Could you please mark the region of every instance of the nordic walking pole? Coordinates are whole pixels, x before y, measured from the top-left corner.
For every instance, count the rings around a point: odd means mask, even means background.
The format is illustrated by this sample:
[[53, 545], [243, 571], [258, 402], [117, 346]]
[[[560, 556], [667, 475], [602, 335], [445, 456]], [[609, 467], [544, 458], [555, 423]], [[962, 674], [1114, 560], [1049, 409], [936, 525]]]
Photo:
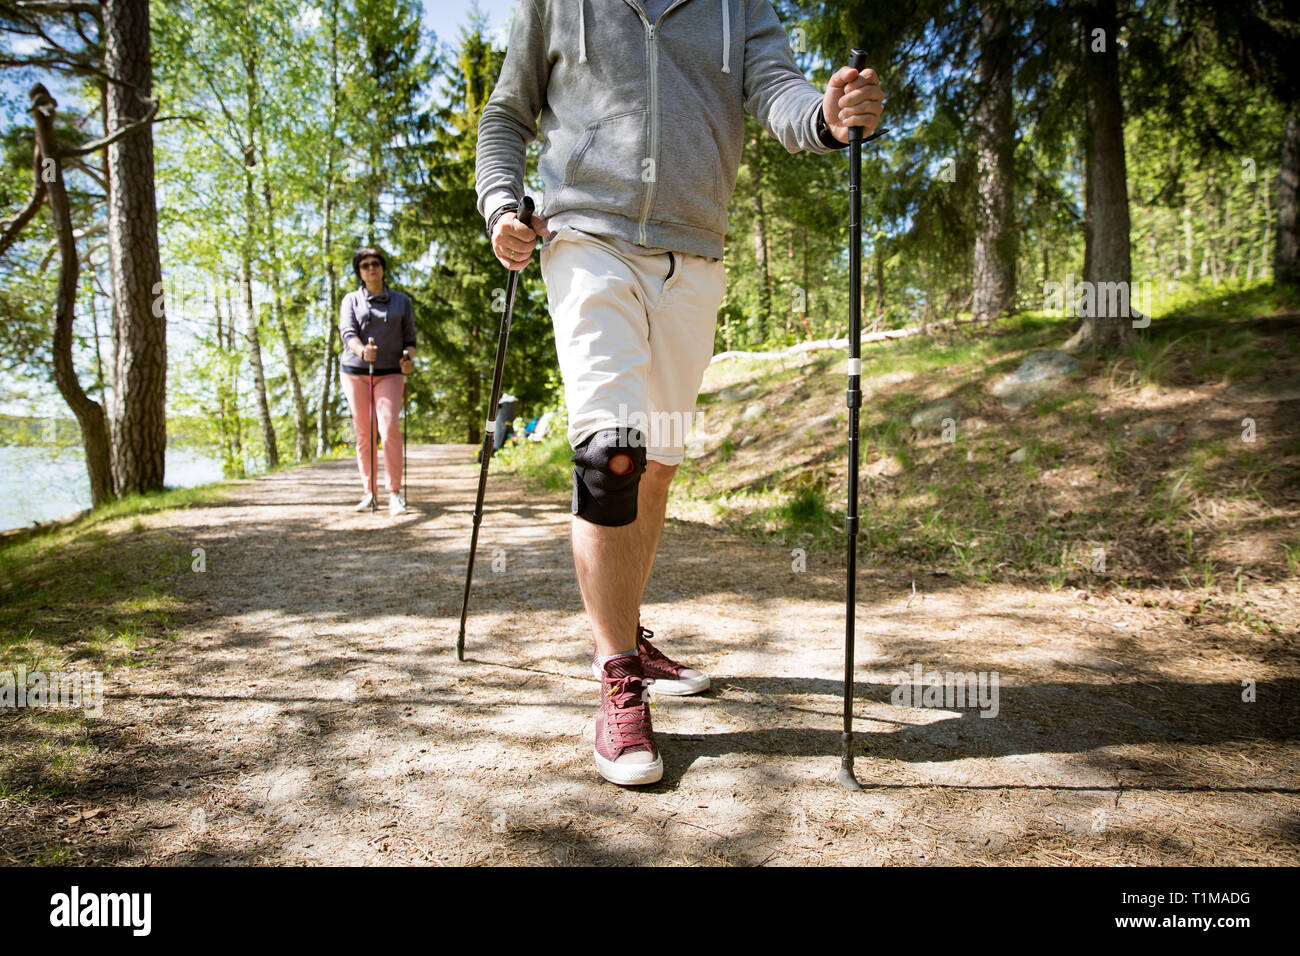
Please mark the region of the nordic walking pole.
[[[486, 429], [480, 456], [481, 465], [478, 483], [471, 541], [456, 650], [457, 661], [463, 661], [466, 622], [475, 561], [476, 550], [482, 515], [489, 461], [494, 449], [496, 420], [516, 288], [521, 270], [509, 270], [503, 315], [499, 333]], [[517, 215], [518, 221], [529, 226], [534, 207], [533, 200], [525, 195]]]
[[[846, 521], [847, 559], [845, 650], [843, 701], [842, 763], [837, 778], [839, 784], [849, 791], [860, 791], [862, 787], [853, 772], [853, 686], [856, 597], [856, 548], [858, 528], [859, 416], [862, 394], [860, 389], [861, 224], [860, 168], [863, 133], [861, 125], [849, 127], [850, 162], [850, 253], [849, 257], [850, 301], [848, 381], [846, 397], [850, 427], [847, 514]], [[867, 51], [855, 48], [851, 53], [849, 65], [860, 71], [866, 66]], [[868, 143], [888, 131], [882, 128], [867, 139]]]
[[[408, 496], [407, 438], [407, 399], [406, 378], [404, 375], [403, 380], [402, 438], [403, 456], [403, 467], [402, 472], [403, 480], [402, 489], [403, 487], [402, 497], [405, 502]], [[409, 359], [408, 350], [403, 349], [403, 359]]]
[[[369, 389], [371, 462], [370, 491], [371, 498], [370, 510], [373, 515], [376, 511], [376, 478], [377, 416], [375, 406], [373, 360], [369, 364]], [[374, 338], [369, 338], [368, 347], [375, 346]]]

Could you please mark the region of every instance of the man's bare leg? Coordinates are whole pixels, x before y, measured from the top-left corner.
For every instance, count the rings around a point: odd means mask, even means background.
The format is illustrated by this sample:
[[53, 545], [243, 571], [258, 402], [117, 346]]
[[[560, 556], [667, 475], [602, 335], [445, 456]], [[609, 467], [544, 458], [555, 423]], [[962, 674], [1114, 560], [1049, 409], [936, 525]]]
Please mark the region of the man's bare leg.
[[666, 503], [669, 486], [677, 470], [677, 465], [667, 465], [654, 461], [648, 461], [638, 489], [638, 519], [636, 523], [641, 533], [643, 579], [638, 597], [638, 610], [652, 572], [665, 521]]
[[577, 578], [595, 638], [597, 653], [603, 657], [635, 650], [640, 600], [646, 586], [663, 529], [668, 486], [677, 468], [651, 461], [640, 479], [637, 520], [629, 525], [614, 527], [597, 525], [575, 516], [572, 525], [572, 544]]
[[598, 655], [603, 657], [635, 650], [640, 588], [643, 584], [642, 555], [638, 522], [616, 527], [597, 525], [575, 515], [572, 521], [572, 545], [577, 578], [594, 636]]

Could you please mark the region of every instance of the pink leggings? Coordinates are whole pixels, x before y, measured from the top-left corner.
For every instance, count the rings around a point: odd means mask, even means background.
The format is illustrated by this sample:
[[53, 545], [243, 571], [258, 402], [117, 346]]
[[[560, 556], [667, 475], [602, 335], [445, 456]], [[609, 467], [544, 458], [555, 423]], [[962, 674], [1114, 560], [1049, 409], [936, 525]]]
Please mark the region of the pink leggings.
[[[374, 376], [375, 413], [382, 442], [384, 472], [389, 492], [401, 491], [403, 450], [399, 418], [399, 412], [403, 397], [405, 376], [400, 374]], [[370, 491], [371, 433], [371, 413], [369, 397], [369, 376], [344, 373], [340, 379], [351, 410], [357, 442], [356, 449], [358, 464], [365, 493]]]

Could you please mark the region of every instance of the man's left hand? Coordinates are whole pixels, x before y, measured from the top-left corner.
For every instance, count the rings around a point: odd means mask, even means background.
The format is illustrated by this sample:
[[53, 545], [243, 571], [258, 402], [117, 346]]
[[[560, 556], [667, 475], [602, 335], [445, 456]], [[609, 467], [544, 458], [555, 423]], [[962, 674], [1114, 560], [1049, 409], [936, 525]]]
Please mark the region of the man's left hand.
[[868, 68], [860, 72], [851, 66], [841, 67], [831, 78], [825, 92], [823, 102], [823, 116], [831, 133], [841, 142], [849, 142], [849, 126], [861, 126], [865, 137], [874, 131], [879, 125], [883, 108], [884, 94], [879, 84], [878, 76], [873, 69]]

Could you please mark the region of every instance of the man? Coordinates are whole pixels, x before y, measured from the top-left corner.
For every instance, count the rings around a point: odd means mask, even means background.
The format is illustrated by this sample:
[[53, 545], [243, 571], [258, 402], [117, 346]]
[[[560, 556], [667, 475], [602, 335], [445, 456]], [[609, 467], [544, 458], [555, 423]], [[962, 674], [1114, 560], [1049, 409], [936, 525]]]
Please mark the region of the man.
[[[652, 783], [662, 778], [662, 765], [642, 691], [647, 678], [659, 693], [694, 694], [708, 687], [708, 676], [671, 660], [650, 644], [638, 612], [662, 532], [668, 487], [680, 461], [700, 384], [712, 353], [716, 315], [724, 292], [723, 241], [742, 148], [744, 110], [749, 112], [790, 151], [828, 152], [846, 146], [850, 124], [872, 131], [878, 124], [884, 97], [874, 71], [841, 68], [822, 93], [808, 83], [795, 65], [786, 35], [768, 0], [520, 0], [498, 83], [483, 111], [478, 131], [477, 192], [495, 255], [511, 271], [527, 267], [538, 237], [549, 237], [540, 257], [564, 384], [574, 465], [572, 543], [578, 581], [596, 642], [593, 668], [603, 683], [594, 750], [598, 771], [622, 786]], [[546, 140], [538, 165], [545, 192], [540, 214], [527, 227], [516, 218], [527, 146], [540, 131]]]

